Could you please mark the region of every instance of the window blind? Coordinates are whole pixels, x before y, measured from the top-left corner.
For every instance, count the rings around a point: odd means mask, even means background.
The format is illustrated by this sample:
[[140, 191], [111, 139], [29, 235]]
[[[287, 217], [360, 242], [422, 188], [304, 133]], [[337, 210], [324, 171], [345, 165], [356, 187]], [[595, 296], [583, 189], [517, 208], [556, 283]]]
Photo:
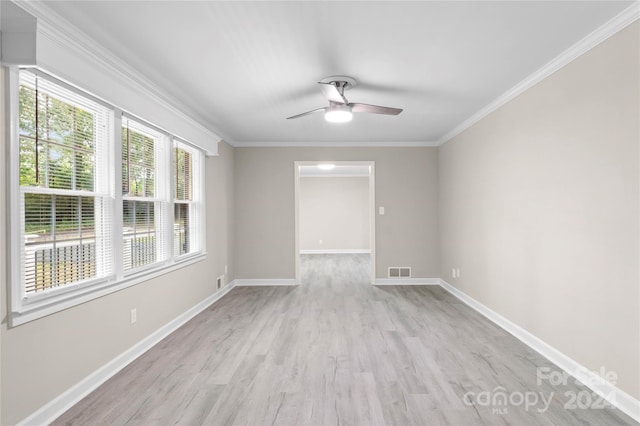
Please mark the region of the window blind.
[[175, 171], [175, 199], [183, 201], [192, 201], [193, 176], [192, 173], [193, 167], [192, 154], [184, 148], [176, 146], [174, 155]]
[[123, 118], [122, 141], [122, 151], [123, 195], [127, 195], [141, 197], [154, 197], [155, 193], [156, 149], [156, 138], [150, 134], [146, 134], [128, 118]]
[[18, 121], [17, 132], [11, 134], [9, 168], [11, 172], [9, 192], [11, 217], [11, 325], [18, 325], [54, 311], [110, 291], [125, 282], [136, 283], [150, 272], [162, 270], [165, 263], [188, 261], [190, 255], [204, 252], [204, 158], [201, 150], [153, 125], [124, 113], [116, 115], [117, 108], [43, 71], [30, 69], [9, 70], [10, 118]]
[[162, 194], [167, 191], [159, 185], [167, 171], [167, 162], [162, 160], [168, 157], [166, 149], [166, 136], [129, 117], [123, 117], [122, 139], [123, 233], [123, 269], [126, 271], [163, 261], [168, 257], [167, 248], [167, 241], [164, 230], [167, 226], [164, 212], [168, 207], [168, 201]]
[[111, 250], [112, 232], [112, 209], [109, 188], [110, 173], [108, 164], [110, 112], [103, 106], [30, 71], [22, 70], [19, 77], [19, 159], [21, 202], [21, 239], [22, 289], [25, 296], [35, 295], [57, 287], [108, 277], [113, 274]]
[[198, 153], [193, 151], [184, 144], [176, 141], [174, 147], [174, 256], [180, 256], [200, 250], [199, 249], [199, 220], [198, 213], [199, 207], [198, 202], [200, 201], [194, 192], [194, 176], [196, 169]]

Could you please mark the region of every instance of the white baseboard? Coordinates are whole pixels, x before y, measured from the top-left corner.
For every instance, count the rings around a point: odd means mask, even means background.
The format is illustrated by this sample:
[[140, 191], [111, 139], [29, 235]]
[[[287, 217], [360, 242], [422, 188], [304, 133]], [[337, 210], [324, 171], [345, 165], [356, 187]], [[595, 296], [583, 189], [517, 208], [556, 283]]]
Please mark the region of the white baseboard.
[[173, 332], [221, 298], [233, 288], [235, 284], [231, 283], [204, 300], [160, 328], [115, 358], [92, 373], [51, 401], [18, 423], [18, 425], [42, 425], [49, 424], [82, 399], [125, 367]]
[[640, 422], [640, 401], [615, 386], [605, 381], [598, 375], [534, 335], [494, 311], [445, 281], [441, 279], [440, 284], [444, 289], [524, 343], [575, 378], [579, 380], [601, 397], [615, 407], [638, 422]]
[[[49, 424], [83, 398], [159, 342], [226, 294], [235, 286], [290, 286], [298, 284], [295, 279], [236, 279], [217, 292], [185, 312], [106, 364], [17, 424], [20, 425]], [[621, 411], [640, 423], [640, 401], [613, 385], [602, 381], [599, 376], [558, 350], [445, 281], [437, 278], [378, 278], [375, 285], [439, 285], [463, 302], [511, 334], [568, 373], [581, 380], [591, 389]]]
[[376, 278], [375, 285], [436, 285], [440, 285], [440, 278]]
[[376, 282], [375, 285], [440, 285], [440, 278], [376, 278]]
[[311, 250], [300, 250], [300, 254], [370, 254], [372, 250], [360, 249], [321, 249], [315, 250], [309, 249]]
[[235, 279], [233, 282], [235, 286], [294, 286], [300, 284], [294, 279]]
[[[440, 285], [440, 278], [376, 278], [375, 285]], [[235, 279], [233, 282], [235, 286], [294, 286], [300, 284], [294, 279]]]

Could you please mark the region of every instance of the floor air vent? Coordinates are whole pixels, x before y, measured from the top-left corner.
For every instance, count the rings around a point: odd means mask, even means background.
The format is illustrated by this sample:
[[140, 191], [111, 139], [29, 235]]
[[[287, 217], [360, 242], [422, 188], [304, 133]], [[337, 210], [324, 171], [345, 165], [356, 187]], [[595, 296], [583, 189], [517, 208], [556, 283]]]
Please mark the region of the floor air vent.
[[411, 267], [389, 267], [388, 270], [388, 277], [391, 278], [410, 278], [411, 276]]

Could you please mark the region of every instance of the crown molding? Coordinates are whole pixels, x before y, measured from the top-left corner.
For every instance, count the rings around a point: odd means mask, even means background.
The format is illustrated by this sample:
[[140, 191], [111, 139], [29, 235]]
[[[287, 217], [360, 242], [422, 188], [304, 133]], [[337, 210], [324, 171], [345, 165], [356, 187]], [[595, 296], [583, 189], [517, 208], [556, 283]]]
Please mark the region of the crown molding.
[[444, 144], [513, 99], [640, 18], [640, 2], [635, 2], [616, 16], [548, 63], [446, 133], [436, 141], [361, 142], [331, 141], [297, 141], [291, 142], [259, 141], [234, 141], [221, 132], [196, 111], [170, 95], [164, 90], [76, 27], [64, 17], [50, 9], [44, 0], [10, 0], [14, 3], [38, 19], [38, 28], [46, 37], [77, 52], [106, 69], [121, 80], [137, 88], [146, 96], [173, 113], [181, 119], [217, 141], [223, 139], [233, 147], [434, 147]]
[[388, 141], [378, 142], [356, 141], [282, 141], [278, 142], [272, 141], [239, 141], [235, 142], [227, 142], [235, 148], [259, 147], [257, 148], [269, 147], [355, 147], [372, 148], [379, 147], [436, 147], [440, 144], [435, 141]]
[[145, 96], [170, 111], [182, 120], [200, 131], [208, 135], [216, 142], [223, 139], [223, 135], [209, 124], [205, 125], [201, 124], [206, 121], [199, 114], [168, 94], [164, 89], [152, 82], [148, 78], [118, 57], [87, 34], [78, 29], [74, 24], [61, 15], [51, 9], [41, 0], [10, 0], [15, 4], [36, 18], [38, 23], [38, 32], [56, 43], [76, 52], [105, 69], [120, 80], [136, 88]]
[[636, 1], [620, 13], [575, 44], [561, 54], [484, 107], [448, 132], [437, 141], [437, 145], [442, 145], [478, 122], [527, 90], [587, 52], [640, 18], [640, 2]]

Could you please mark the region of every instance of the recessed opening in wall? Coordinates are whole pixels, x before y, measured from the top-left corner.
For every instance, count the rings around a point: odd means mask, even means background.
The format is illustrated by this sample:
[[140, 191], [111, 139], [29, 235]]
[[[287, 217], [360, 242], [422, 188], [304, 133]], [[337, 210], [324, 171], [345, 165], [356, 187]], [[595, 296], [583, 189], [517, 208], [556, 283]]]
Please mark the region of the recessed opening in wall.
[[354, 271], [342, 271], [335, 265], [368, 271], [367, 282], [374, 283], [375, 277], [375, 242], [374, 161], [306, 161], [295, 163], [295, 251], [296, 279], [298, 283], [304, 283], [303, 273], [309, 267], [313, 268], [320, 264], [326, 263], [336, 277], [343, 272], [351, 273]]

